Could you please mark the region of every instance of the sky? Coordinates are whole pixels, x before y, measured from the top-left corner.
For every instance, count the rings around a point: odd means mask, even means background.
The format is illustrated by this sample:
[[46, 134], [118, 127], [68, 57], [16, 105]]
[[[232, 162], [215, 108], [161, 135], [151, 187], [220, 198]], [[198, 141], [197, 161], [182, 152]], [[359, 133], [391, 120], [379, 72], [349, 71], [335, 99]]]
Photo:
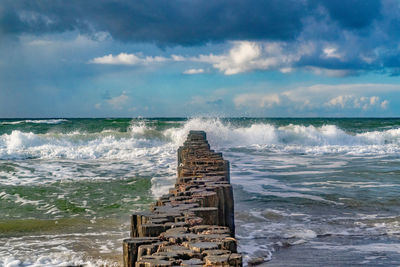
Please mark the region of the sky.
[[400, 0], [224, 0], [84, 0], [43, 0], [39, 1], [1, 0], [0, 11], [0, 118], [79, 117], [181, 117], [210, 116], [233, 117], [400, 117]]

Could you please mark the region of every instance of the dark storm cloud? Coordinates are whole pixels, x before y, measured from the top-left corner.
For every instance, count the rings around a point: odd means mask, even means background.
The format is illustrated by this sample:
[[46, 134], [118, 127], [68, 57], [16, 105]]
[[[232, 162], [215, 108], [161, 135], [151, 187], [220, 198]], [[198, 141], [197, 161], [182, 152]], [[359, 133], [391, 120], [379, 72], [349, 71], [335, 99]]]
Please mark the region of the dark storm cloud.
[[0, 22], [1, 31], [7, 34], [30, 33], [35, 34], [76, 30], [83, 32], [100, 31], [109, 32], [114, 39], [128, 41], [155, 42], [159, 44], [195, 44], [210, 41], [220, 41], [238, 39], [274, 39], [285, 40], [294, 38], [301, 29], [301, 20], [307, 6], [303, 1], [291, 0], [283, 2], [279, 0], [264, 1], [258, 0], [223, 0], [213, 1], [193, 0], [189, 1], [183, 0], [130, 1], [122, 0], [61, 1], [57, 0], [31, 1], [5, 0], [3, 5]]
[[318, 5], [319, 4], [325, 7], [329, 14], [332, 19], [339, 22], [343, 27], [352, 29], [363, 28], [370, 26], [373, 21], [381, 15], [381, 0], [348, 0], [344, 1], [328, 0], [324, 0], [322, 1], [315, 1], [314, 3]]
[[125, 41], [154, 42], [158, 44], [176, 44], [189, 45], [213, 41], [236, 40], [240, 39], [253, 40], [286, 40], [293, 39], [301, 32], [303, 25], [303, 19], [310, 16], [317, 16], [315, 10], [319, 7], [325, 8], [332, 20], [336, 21], [345, 28], [367, 28], [380, 14], [381, 3], [377, 0], [350, 0], [338, 1], [326, 0], [322, 1], [312, 0], [271, 0], [267, 1], [259, 0], [218, 0], [214, 1], [194, 0], [162, 0], [144, 1], [110, 0], [67, 1], [57, 0], [28, 1], [22, 0], [3, 0], [2, 6], [0, 10], [0, 29], [3, 34], [9, 34], [30, 33], [34, 34], [60, 32], [75, 30], [86, 33], [101, 31], [109, 32], [114, 39]]
[[[304, 67], [310, 66], [329, 69], [364, 70], [380, 70], [386, 67], [398, 70], [400, 50], [398, 45], [400, 38], [400, 5], [398, 0], [232, 0], [216, 0], [212, 1], [196, 0], [74, 0], [67, 1], [57, 0], [26, 1], [22, 0], [2, 0], [0, 7], [0, 38], [25, 34], [37, 35], [75, 31], [93, 37], [99, 32], [108, 32], [112, 38], [126, 43], [149, 42], [159, 46], [192, 45], [199, 45], [209, 42], [221, 42], [233, 40], [278, 41], [286, 43], [291, 49], [288, 53], [295, 51], [303, 44], [311, 43], [317, 48], [313, 54], [309, 54], [298, 60], [295, 66]], [[333, 46], [341, 57], [329, 58], [324, 57], [324, 49], [328, 45]]]

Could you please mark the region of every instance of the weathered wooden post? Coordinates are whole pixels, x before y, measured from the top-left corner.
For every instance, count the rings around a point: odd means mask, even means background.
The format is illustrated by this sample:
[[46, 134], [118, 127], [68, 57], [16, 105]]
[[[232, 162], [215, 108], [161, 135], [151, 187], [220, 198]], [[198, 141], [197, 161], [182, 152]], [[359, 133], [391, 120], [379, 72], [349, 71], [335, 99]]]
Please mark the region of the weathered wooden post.
[[217, 153], [211, 150], [204, 131], [190, 131], [186, 141], [178, 150], [177, 180], [174, 188], [170, 189], [169, 194], [162, 196], [153, 206], [151, 211], [132, 214], [131, 219], [131, 238], [123, 240], [123, 257], [124, 267], [159, 266], [242, 266], [242, 256], [237, 253], [237, 243], [235, 234], [233, 192], [230, 180], [229, 162], [223, 159], [222, 153]]

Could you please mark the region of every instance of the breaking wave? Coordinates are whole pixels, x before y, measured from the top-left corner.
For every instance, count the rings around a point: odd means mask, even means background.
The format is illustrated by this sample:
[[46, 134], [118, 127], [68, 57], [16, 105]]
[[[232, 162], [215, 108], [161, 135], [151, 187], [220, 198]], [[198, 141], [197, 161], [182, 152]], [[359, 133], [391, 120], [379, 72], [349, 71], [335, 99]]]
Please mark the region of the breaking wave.
[[4, 121], [0, 122], [0, 124], [7, 125], [12, 125], [25, 123], [40, 124], [57, 124], [68, 121], [69, 120], [63, 119], [47, 119], [43, 120], [30, 120], [12, 121]]
[[187, 122], [182, 129], [177, 130], [171, 129], [169, 135], [175, 139], [186, 137], [180, 131], [188, 132], [191, 129], [199, 129], [207, 131], [208, 138], [217, 145], [225, 147], [235, 147], [259, 145], [291, 145], [314, 146], [349, 146], [372, 145], [400, 144], [400, 129], [391, 129], [384, 131], [374, 131], [355, 134], [346, 132], [334, 125], [325, 125], [321, 127], [298, 125], [291, 124], [284, 126], [276, 126], [271, 124], [255, 123], [248, 127], [238, 127], [228, 123], [224, 123], [218, 119], [192, 119]]
[[265, 123], [255, 123], [246, 127], [237, 126], [219, 119], [205, 119], [195, 118], [187, 121], [181, 126], [160, 130], [147, 124], [143, 121], [132, 123], [127, 132], [123, 133], [111, 130], [94, 133], [88, 133], [77, 131], [70, 133], [51, 133], [39, 134], [15, 130], [8, 134], [0, 135], [0, 159], [53, 158], [78, 159], [133, 159], [140, 156], [166, 153], [166, 156], [170, 156], [178, 146], [182, 144], [189, 130], [206, 130], [210, 144], [218, 149], [227, 149], [244, 147], [258, 149], [270, 149], [280, 151], [296, 151], [304, 153], [344, 153], [363, 154], [400, 153], [400, 129], [390, 129], [382, 131], [373, 131], [361, 133], [350, 133], [343, 130], [334, 125], [326, 125], [319, 127], [289, 124], [285, 126], [277, 126]]

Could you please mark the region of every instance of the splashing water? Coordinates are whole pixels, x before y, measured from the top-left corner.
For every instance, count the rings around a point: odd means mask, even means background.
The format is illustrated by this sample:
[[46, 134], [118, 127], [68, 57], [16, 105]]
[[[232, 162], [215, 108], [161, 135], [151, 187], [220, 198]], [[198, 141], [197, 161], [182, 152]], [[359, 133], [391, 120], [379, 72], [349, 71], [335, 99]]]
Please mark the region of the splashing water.
[[[400, 119], [237, 119], [194, 118], [186, 119], [95, 119], [0, 120], [0, 266], [65, 266], [69, 264], [118, 265], [121, 251], [121, 240], [128, 236], [129, 212], [146, 209], [153, 199], [167, 192], [174, 182], [176, 167], [176, 149], [182, 144], [190, 130], [204, 130], [213, 149], [223, 152], [225, 157], [231, 161], [231, 179], [234, 186], [237, 233], [239, 248], [247, 260], [256, 257], [290, 263], [289, 258], [298, 259], [299, 255], [310, 253], [318, 248], [319, 253], [328, 257], [333, 254], [348, 262], [366, 265], [387, 264], [400, 260], [398, 253], [387, 246], [397, 247], [400, 228], [398, 193], [399, 189]], [[377, 243], [375, 253], [367, 249]]]

